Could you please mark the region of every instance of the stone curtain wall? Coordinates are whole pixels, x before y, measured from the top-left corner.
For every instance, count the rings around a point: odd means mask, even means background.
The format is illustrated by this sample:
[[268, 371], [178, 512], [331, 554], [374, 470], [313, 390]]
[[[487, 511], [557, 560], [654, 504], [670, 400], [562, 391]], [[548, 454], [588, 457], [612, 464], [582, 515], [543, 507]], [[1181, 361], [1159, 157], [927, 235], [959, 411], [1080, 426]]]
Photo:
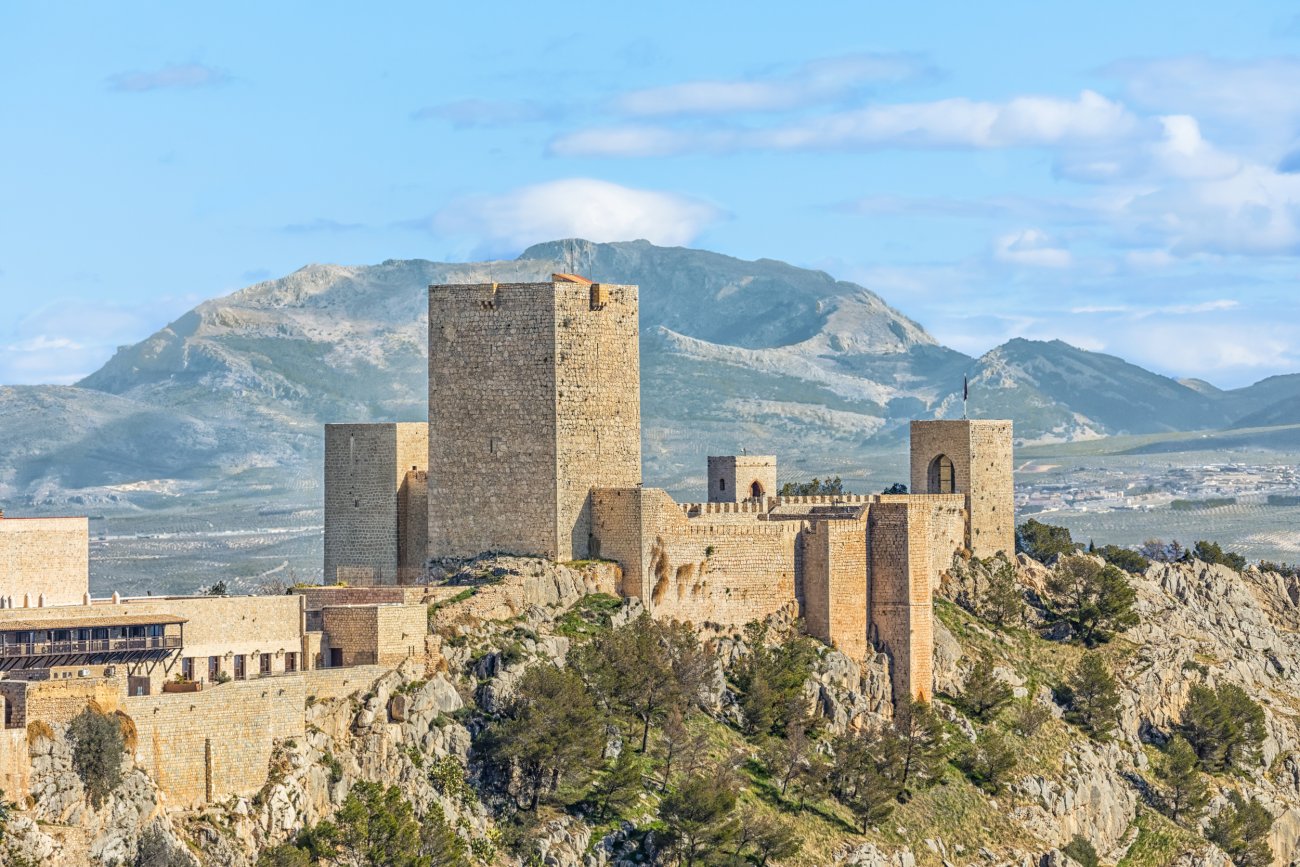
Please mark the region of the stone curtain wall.
[[931, 697], [933, 682], [932, 660], [933, 654], [932, 554], [929, 548], [930, 530], [929, 526], [930, 508], [918, 501], [875, 504], [870, 510], [868, 518], [868, 558], [871, 570], [869, 635], [890, 655], [891, 674], [896, 701], [904, 695]]
[[324, 569], [325, 580], [332, 583], [344, 574], [354, 581], [366, 575], [371, 583], [396, 583], [399, 564], [399, 493], [413, 467], [422, 472], [428, 459], [428, 427], [423, 423], [396, 424], [348, 424], [326, 425]]
[[409, 657], [423, 654], [428, 633], [428, 607], [422, 604], [408, 605], [389, 605], [376, 607], [377, 636], [376, 661], [379, 665], [395, 667]]
[[31, 760], [26, 728], [0, 729], [0, 788], [6, 799], [22, 804], [30, 792]]
[[777, 490], [776, 457], [768, 455], [743, 455], [739, 456], [708, 456], [708, 501], [712, 503], [741, 501], [752, 497], [752, 482], [759, 482], [764, 497], [776, 496]]
[[167, 795], [170, 805], [192, 808], [230, 796], [248, 796], [259, 790], [266, 780], [273, 744], [277, 739], [303, 738], [305, 697], [303, 675], [291, 675], [244, 682], [232, 682], [193, 693], [175, 693], [125, 698], [124, 706], [137, 728], [136, 760]]
[[79, 678], [31, 682], [27, 684], [25, 700], [25, 717], [27, 721], [40, 720], [50, 723], [67, 724], [93, 702], [104, 712], [110, 713], [120, 708], [122, 699], [127, 693], [125, 676], [118, 675], [113, 677]]
[[867, 518], [865, 514], [862, 519], [815, 521], [802, 533], [803, 555], [802, 563], [804, 596], [803, 615], [808, 633], [857, 660], [863, 660], [869, 655], [870, 647], [867, 638], [868, 603]]
[[0, 518], [0, 595], [5, 605], [37, 607], [43, 593], [46, 605], [80, 604], [88, 590], [88, 519], [84, 517], [66, 518], [10, 518]]
[[345, 697], [361, 691], [368, 691], [378, 678], [392, 670], [390, 666], [369, 665], [346, 668], [318, 669], [306, 672], [302, 676], [306, 695], [315, 700], [324, 700]]

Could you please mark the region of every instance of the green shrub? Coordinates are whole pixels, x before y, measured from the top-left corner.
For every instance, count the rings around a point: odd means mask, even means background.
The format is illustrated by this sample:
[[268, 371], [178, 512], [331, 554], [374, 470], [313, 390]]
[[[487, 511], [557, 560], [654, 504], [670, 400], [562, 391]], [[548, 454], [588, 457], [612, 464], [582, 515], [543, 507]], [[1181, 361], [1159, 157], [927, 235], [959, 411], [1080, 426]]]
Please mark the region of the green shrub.
[[121, 783], [121, 767], [124, 751], [124, 741], [120, 724], [115, 717], [88, 707], [70, 722], [68, 733], [72, 746], [72, 764], [83, 784], [92, 805], [98, 810], [104, 800]]
[[1099, 857], [1092, 843], [1081, 835], [1076, 835], [1061, 851], [1083, 867], [1098, 867]]

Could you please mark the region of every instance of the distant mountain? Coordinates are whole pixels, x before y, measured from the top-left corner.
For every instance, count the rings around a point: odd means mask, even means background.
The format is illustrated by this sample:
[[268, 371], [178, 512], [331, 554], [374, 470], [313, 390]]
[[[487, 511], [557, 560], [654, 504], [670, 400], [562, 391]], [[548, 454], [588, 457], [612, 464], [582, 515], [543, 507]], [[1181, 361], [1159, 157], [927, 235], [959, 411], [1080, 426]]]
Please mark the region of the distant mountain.
[[175, 505], [185, 527], [197, 511], [217, 525], [256, 489], [264, 514], [318, 515], [323, 422], [418, 420], [425, 414], [428, 283], [540, 280], [554, 271], [577, 271], [597, 280], [640, 284], [646, 481], [691, 496], [703, 486], [704, 456], [746, 449], [779, 454], [785, 477], [840, 472], [869, 486], [899, 480], [908, 419], [961, 416], [961, 377], [970, 376], [972, 417], [1012, 417], [1022, 443], [1294, 421], [1300, 404], [1300, 375], [1273, 377], [1248, 388], [1224, 391], [1202, 382], [1172, 380], [1108, 355], [1081, 350], [1058, 341], [1013, 340], [976, 359], [942, 346], [920, 326], [865, 287], [773, 260], [745, 261], [701, 250], [657, 247], [645, 241], [605, 244], [570, 239], [530, 247], [517, 260], [471, 263], [390, 260], [374, 266], [310, 265], [291, 274], [204, 303], [143, 341], [125, 348], [75, 387], [0, 387], [0, 498], [16, 509], [134, 510], [144, 521]]

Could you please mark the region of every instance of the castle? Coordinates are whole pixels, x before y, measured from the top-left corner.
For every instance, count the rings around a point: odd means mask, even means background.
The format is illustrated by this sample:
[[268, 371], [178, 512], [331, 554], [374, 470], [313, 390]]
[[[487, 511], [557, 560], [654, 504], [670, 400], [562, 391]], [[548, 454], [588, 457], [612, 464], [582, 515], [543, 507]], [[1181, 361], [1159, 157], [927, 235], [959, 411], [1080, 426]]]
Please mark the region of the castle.
[[860, 660], [879, 648], [890, 657], [895, 695], [931, 695], [932, 589], [956, 551], [983, 557], [1015, 550], [1011, 422], [944, 419], [911, 423], [910, 495], [778, 496], [775, 456], [710, 456], [706, 502], [678, 504], [664, 490], [643, 487], [641, 465], [638, 287], [597, 283], [572, 274], [555, 274], [550, 282], [429, 286], [428, 423], [326, 425], [324, 581], [358, 586], [420, 583], [429, 561], [495, 552], [538, 556], [556, 560], [608, 559], [622, 566], [621, 595], [640, 598], [654, 617], [740, 626], [794, 603], [810, 634]]
[[276, 743], [305, 736], [315, 700], [356, 694], [408, 659], [428, 665], [438, 643], [428, 626], [429, 607], [459, 591], [425, 584], [431, 561], [503, 551], [565, 561], [593, 558], [619, 564], [591, 566], [658, 617], [735, 627], [794, 605], [812, 635], [858, 659], [881, 650], [889, 655], [895, 698], [932, 693], [932, 588], [957, 551], [984, 557], [1014, 550], [1010, 423], [1005, 421], [917, 421], [911, 427], [911, 494], [780, 497], [775, 456], [710, 456], [706, 501], [678, 504], [664, 491], [642, 485], [637, 289], [557, 273], [549, 283], [430, 286], [428, 423], [326, 425], [324, 585], [295, 587], [286, 595], [90, 597], [87, 518], [0, 518], [0, 789], [19, 800], [28, 793], [33, 764], [28, 724], [65, 724], [89, 705], [130, 717], [137, 733], [133, 754], [175, 806], [194, 806], [259, 790]]

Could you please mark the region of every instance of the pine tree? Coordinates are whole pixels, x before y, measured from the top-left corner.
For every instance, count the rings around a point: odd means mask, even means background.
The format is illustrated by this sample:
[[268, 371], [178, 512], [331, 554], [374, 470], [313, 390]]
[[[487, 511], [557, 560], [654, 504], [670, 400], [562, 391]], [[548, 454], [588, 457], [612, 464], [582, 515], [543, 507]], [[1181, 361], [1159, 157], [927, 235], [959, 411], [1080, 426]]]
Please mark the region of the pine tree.
[[1123, 571], [1109, 564], [1100, 564], [1093, 558], [1082, 556], [1068, 556], [1060, 558], [1047, 581], [1046, 590], [1055, 614], [1070, 623], [1081, 641], [1089, 647], [1109, 639], [1112, 633], [1121, 632], [1136, 624], [1139, 619], [1133, 607], [1137, 595]]
[[1206, 833], [1207, 838], [1225, 852], [1238, 867], [1266, 867], [1272, 863], [1274, 855], [1267, 840], [1275, 819], [1255, 797], [1247, 801], [1235, 791], [1229, 791], [1228, 796], [1229, 805], [1210, 820]]
[[710, 773], [687, 777], [660, 802], [659, 817], [666, 825], [671, 841], [671, 848], [684, 867], [702, 863], [710, 853], [720, 852], [740, 831], [733, 815], [737, 800], [734, 784], [726, 773]]
[[1247, 770], [1259, 764], [1260, 749], [1267, 734], [1263, 709], [1235, 684], [1223, 684], [1215, 691], [1202, 684], [1192, 686], [1182, 712], [1180, 730], [1195, 752], [1202, 768], [1212, 773], [1219, 773], [1232, 769]]
[[976, 661], [964, 685], [960, 698], [961, 706], [969, 713], [981, 721], [986, 721], [997, 716], [998, 712], [1013, 699], [1013, 688], [995, 675], [993, 660], [990, 653], [984, 651]]
[[1067, 719], [1079, 725], [1095, 737], [1104, 739], [1116, 727], [1119, 696], [1116, 681], [1099, 653], [1089, 652], [1083, 655], [1068, 684], [1070, 710], [1066, 714]]
[[1156, 776], [1164, 784], [1164, 801], [1165, 811], [1174, 822], [1184, 821], [1195, 826], [1209, 802], [1210, 793], [1197, 768], [1197, 754], [1183, 737], [1175, 735], [1165, 747], [1164, 760], [1156, 767]]
[[896, 797], [901, 801], [908, 800], [914, 790], [926, 788], [941, 779], [947, 763], [948, 753], [940, 720], [928, 702], [910, 699], [899, 706], [883, 745], [886, 753], [892, 753], [892, 760], [887, 764], [895, 771]]
[[855, 733], [847, 733], [836, 739], [833, 745], [835, 757], [828, 770], [828, 786], [832, 795], [853, 813], [864, 833], [886, 819], [892, 812], [897, 802], [897, 770], [894, 766], [898, 757], [896, 751], [886, 748], [886, 735], [879, 730], [868, 729]]
[[992, 562], [999, 564], [991, 572], [984, 592], [980, 601], [978, 614], [986, 620], [1000, 627], [1019, 620], [1023, 618], [1024, 604], [1023, 592], [1019, 583], [1015, 564], [1000, 558]]
[[593, 785], [589, 797], [596, 810], [597, 817], [603, 820], [609, 817], [611, 810], [620, 813], [634, 804], [644, 790], [646, 767], [646, 758], [625, 746], [599, 776]]
[[1005, 736], [994, 730], [987, 730], [979, 734], [975, 743], [968, 746], [957, 759], [957, 764], [973, 783], [993, 795], [1000, 794], [1007, 775], [1017, 766], [1018, 750]]

